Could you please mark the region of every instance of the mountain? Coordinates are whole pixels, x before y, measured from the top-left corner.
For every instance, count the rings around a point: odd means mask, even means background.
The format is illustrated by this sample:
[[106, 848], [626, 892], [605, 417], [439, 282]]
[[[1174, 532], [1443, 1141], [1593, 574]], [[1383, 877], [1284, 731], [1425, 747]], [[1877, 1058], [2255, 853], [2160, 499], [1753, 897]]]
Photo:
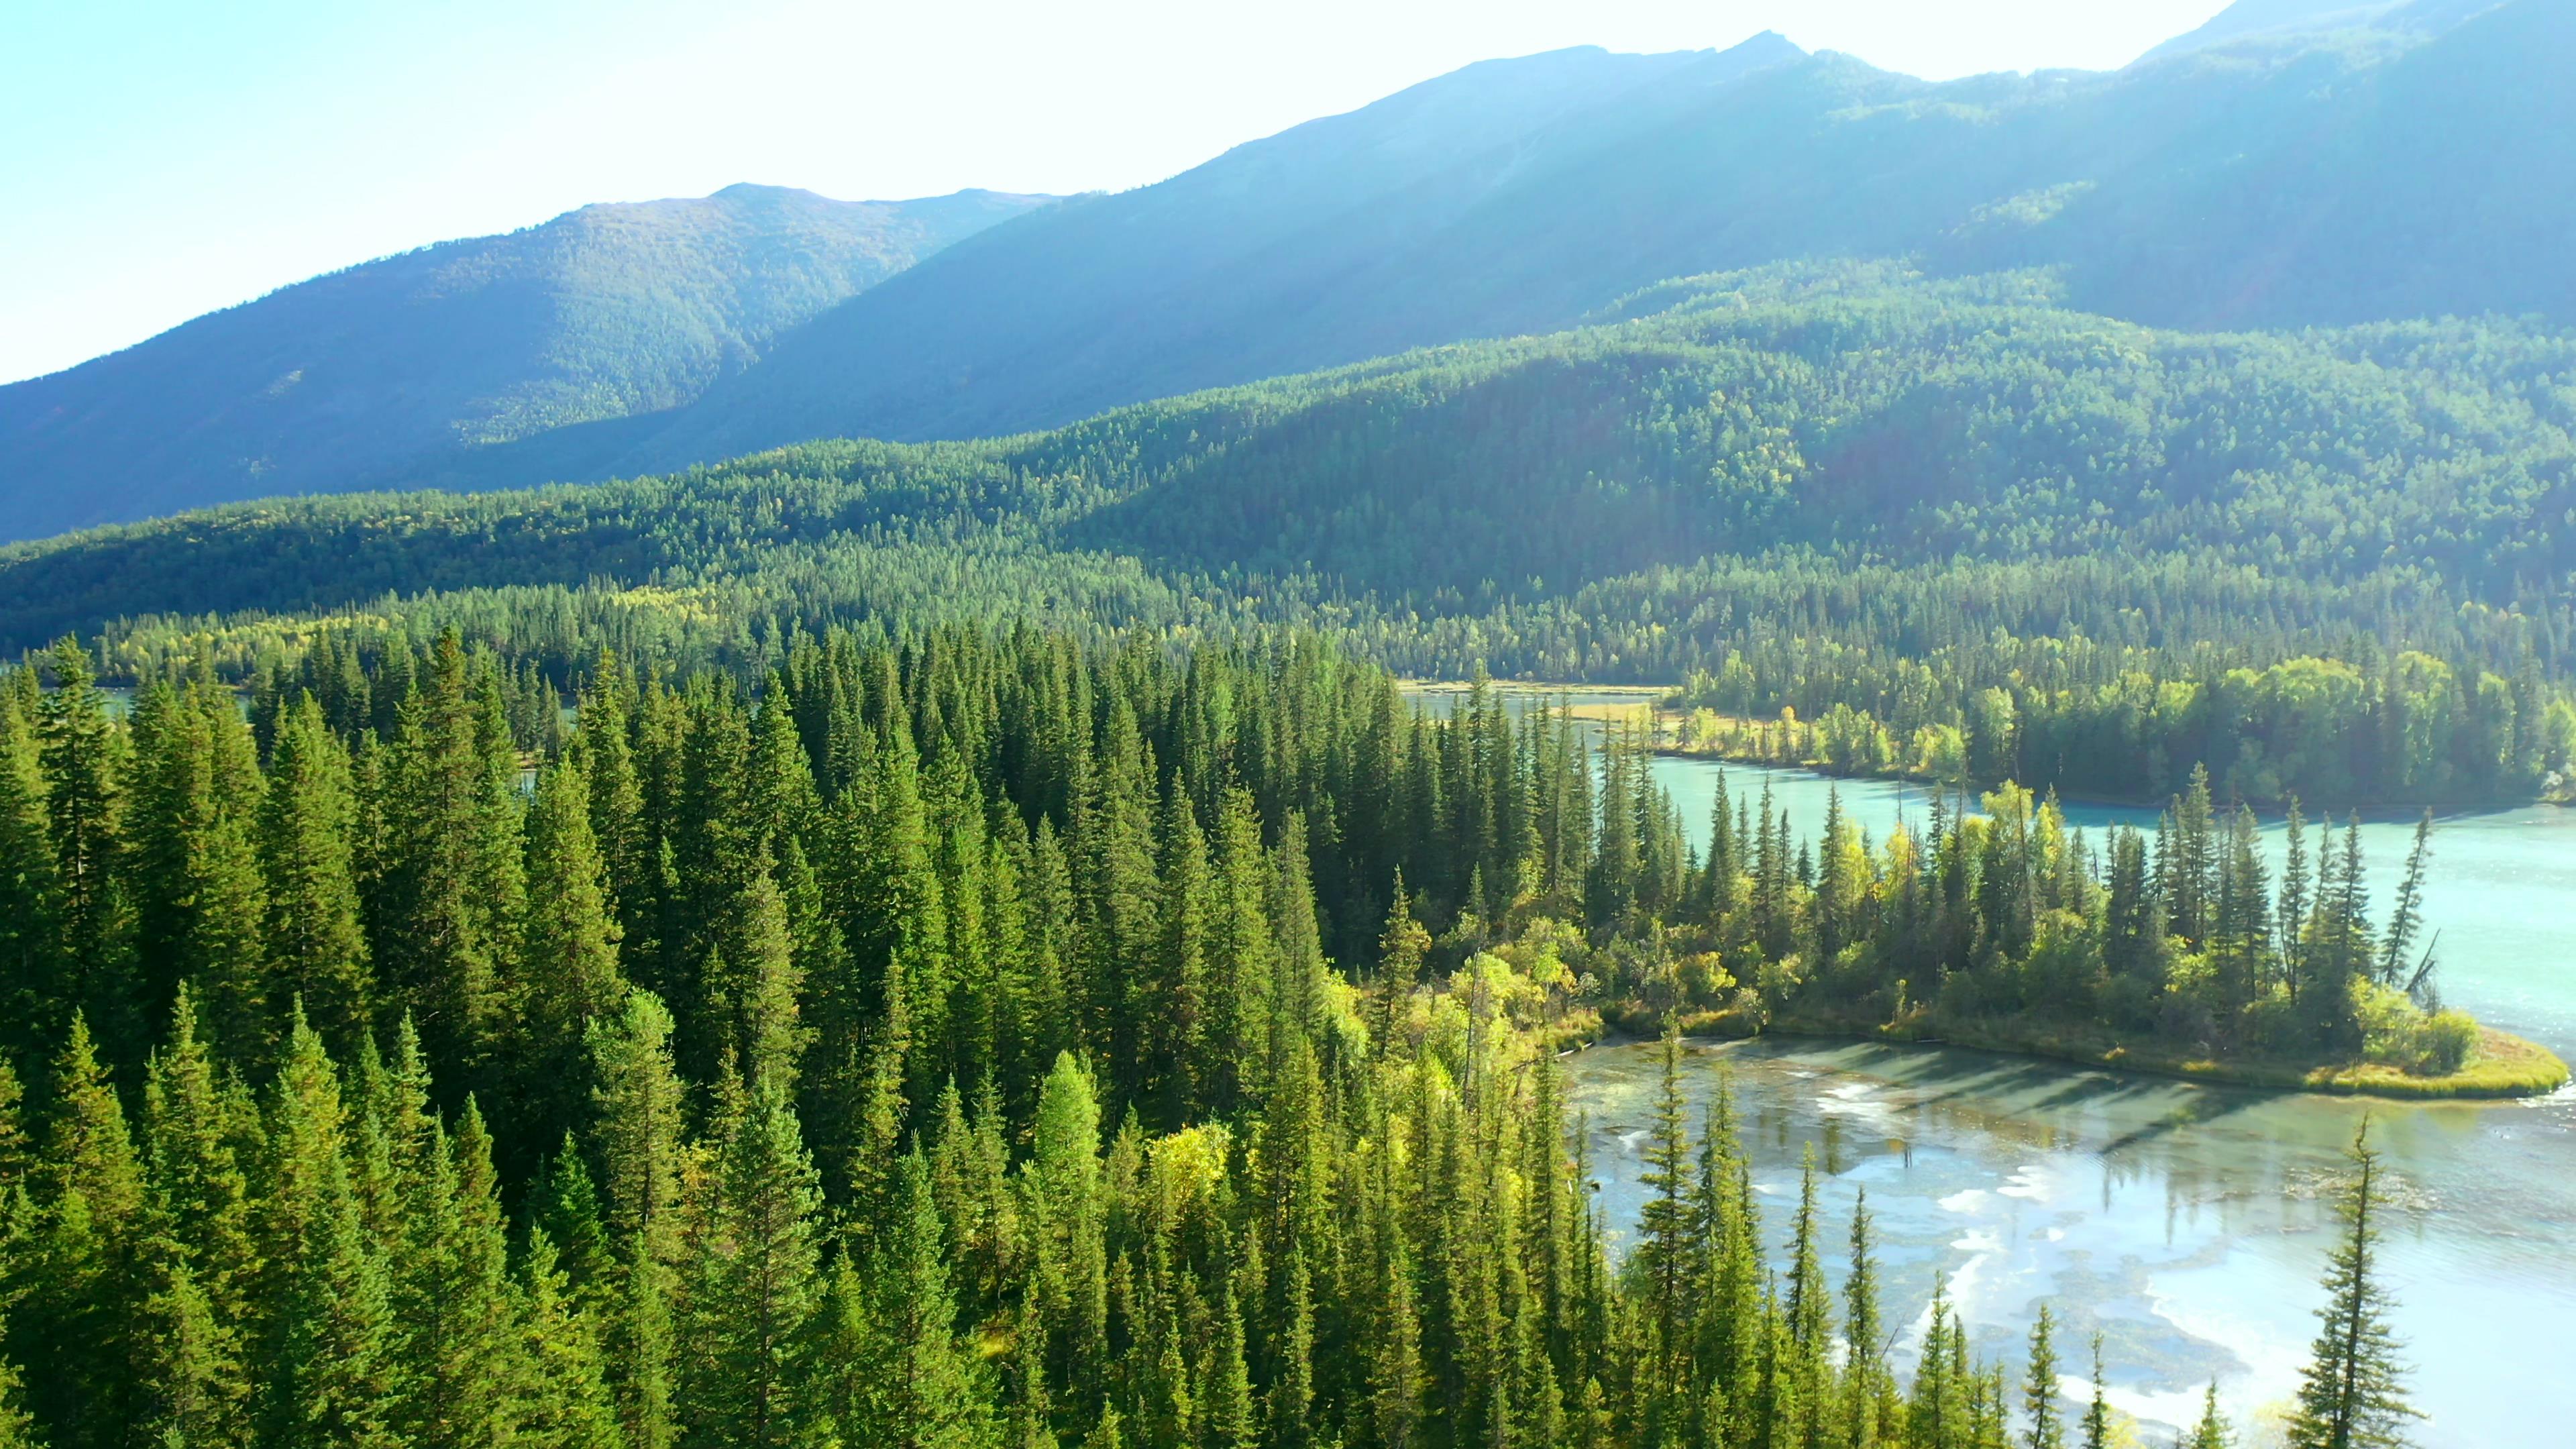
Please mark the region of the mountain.
[[256, 495], [347, 488], [390, 475], [420, 476], [456, 456], [575, 423], [675, 408], [758, 359], [779, 334], [972, 233], [1045, 204], [1047, 198], [976, 192], [905, 202], [843, 202], [784, 188], [739, 185], [700, 199], [589, 206], [520, 232], [442, 244], [352, 267], [195, 320], [133, 347], [50, 376], [0, 388], [0, 537], [32, 535]]
[[2193, 327], [2301, 326], [2490, 311], [2576, 317], [2576, 275], [2559, 263], [2576, 182], [2576, 94], [2556, 74], [2576, 54], [2575, 7], [2549, 0], [2485, 7], [2444, 2], [2382, 14], [2365, 41], [2334, 32], [2288, 47], [2209, 46], [2105, 74], [1995, 75], [1933, 85], [1765, 37], [1721, 54], [1641, 57], [1574, 51], [1472, 67], [1357, 111], [1250, 144], [1158, 186], [1079, 201], [979, 238], [827, 313], [697, 403], [584, 459], [555, 457], [516, 476], [592, 476], [673, 467], [814, 436], [965, 437], [1060, 425], [1109, 406], [1442, 342], [1560, 328], [1657, 279], [1795, 258], [1914, 256], [1951, 275], [2026, 265], [2064, 269], [2076, 304], [2106, 314]]
[[2495, 6], [2502, 0], [2238, 0], [2201, 27], [2156, 46], [2140, 59], [2150, 61], [2226, 46], [2295, 44], [2325, 33], [2374, 31], [2393, 36], [2430, 35]]
[[1842, 263], [1687, 279], [1626, 300], [1619, 320], [1552, 336], [1444, 346], [1366, 364], [1128, 407], [1054, 431], [963, 443], [824, 442], [660, 477], [583, 487], [270, 500], [0, 549], [0, 649], [112, 624], [111, 658], [143, 633], [243, 650], [275, 616], [350, 611], [373, 627], [418, 610], [581, 663], [576, 642], [604, 616], [622, 654], [679, 631], [746, 658], [785, 621], [1053, 618], [1092, 629], [1136, 622], [1201, 634], [1282, 619], [1343, 631], [1408, 667], [1674, 679], [1729, 631], [1842, 610], [1873, 614], [1872, 635], [1937, 646], [1922, 589], [2024, 598], [2007, 627], [2121, 645], [2348, 630], [2453, 643], [2546, 621], [2540, 655], [2558, 672], [2576, 628], [2562, 585], [2576, 559], [2576, 332], [2502, 321], [2383, 324], [2291, 334], [2178, 332], [2076, 311], [2047, 272], [1939, 280], [1887, 264]]
[[[876, 251], [833, 284], [781, 288], [799, 300], [746, 320], [637, 262], [590, 325], [559, 321], [581, 309], [489, 303], [474, 346], [388, 344], [442, 271], [441, 249], [310, 283], [56, 378], [0, 390], [0, 537], [246, 495], [377, 486], [500, 487], [659, 473], [815, 438], [966, 439], [1057, 428], [1120, 406], [1464, 341], [1549, 332], [1619, 315], [1623, 300], [1668, 279], [1804, 259], [1901, 259], [1935, 277], [2045, 270], [2073, 309], [2152, 325], [2229, 332], [2486, 314], [2576, 320], [2576, 273], [2563, 262], [2576, 230], [2576, 7], [2559, 0], [2426, 0], [2380, 8], [2252, 0], [2193, 43], [2111, 73], [2042, 72], [1927, 83], [1765, 35], [1726, 51], [1638, 56], [1583, 49], [1484, 63], [1249, 144], [1156, 185], [1029, 210], [861, 290], [899, 259]], [[922, 220], [919, 254], [1026, 200], [969, 197], [868, 212]], [[375, 299], [345, 331], [326, 300], [347, 289]], [[453, 354], [437, 375], [477, 380], [433, 389], [415, 380], [419, 358]], [[484, 247], [547, 252], [531, 235], [463, 246], [455, 270]], [[836, 204], [769, 194], [766, 203], [804, 216]], [[506, 291], [499, 281], [458, 290], [453, 311]], [[732, 277], [731, 254], [674, 272]], [[334, 370], [315, 360], [337, 347], [367, 361]], [[726, 197], [677, 205], [731, 214]], [[729, 307], [737, 284], [704, 282]]]

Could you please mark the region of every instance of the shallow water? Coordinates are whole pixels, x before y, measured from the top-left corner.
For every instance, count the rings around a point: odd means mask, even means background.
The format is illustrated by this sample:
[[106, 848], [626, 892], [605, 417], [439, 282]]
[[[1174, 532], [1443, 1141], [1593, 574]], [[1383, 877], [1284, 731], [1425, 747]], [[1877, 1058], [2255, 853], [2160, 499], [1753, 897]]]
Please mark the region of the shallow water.
[[[2536, 1103], [2415, 1105], [2201, 1086], [1954, 1049], [1779, 1040], [1690, 1046], [1693, 1103], [1730, 1073], [1772, 1240], [1782, 1261], [1804, 1152], [1817, 1151], [1831, 1272], [1839, 1290], [1852, 1203], [1865, 1190], [1875, 1220], [1887, 1321], [1903, 1325], [1891, 1354], [1909, 1372], [1936, 1275], [1945, 1278], [1983, 1354], [2017, 1365], [2039, 1305], [2059, 1316], [2068, 1394], [2090, 1397], [2088, 1339], [2102, 1333], [2111, 1401], [2149, 1425], [2148, 1443], [2197, 1411], [2201, 1387], [2214, 1380], [2251, 1446], [2274, 1442], [2258, 1425], [2288, 1401], [2307, 1356], [2345, 1150], [2366, 1113], [2399, 1193], [2383, 1258], [2412, 1362], [2424, 1449], [2509, 1449], [2576, 1443], [2576, 1377], [2553, 1371], [2559, 1336], [2576, 1317], [2576, 1089]], [[2438, 934], [2439, 987], [2448, 1002], [2576, 1059], [2576, 809], [2536, 807], [2439, 818], [2424, 890], [2425, 931]], [[1802, 839], [1819, 837], [1831, 798], [1875, 839], [1930, 816], [1923, 786], [1665, 757], [1652, 766], [1703, 851], [1719, 772], [1734, 797], [1758, 799], [1766, 784]], [[1615, 1234], [1634, 1225], [1658, 1050], [1650, 1044], [1593, 1048], [1570, 1059], [1604, 1205]], [[2362, 822], [2375, 919], [2384, 919], [2411, 844], [2413, 816]], [[2081, 829], [2154, 825], [2152, 809], [2078, 803], [2065, 813]], [[2262, 829], [2276, 874], [2286, 833], [2275, 818]], [[1575, 703], [1625, 701], [1583, 692]]]
[[[2289, 1399], [2312, 1336], [2343, 1151], [2365, 1112], [2396, 1184], [2384, 1262], [2413, 1362], [2425, 1449], [2565, 1444], [2576, 1408], [2576, 1382], [2547, 1370], [2561, 1326], [2576, 1319], [2576, 1094], [2532, 1104], [2399, 1106], [2301, 1094], [2268, 1094], [2077, 1070], [2045, 1062], [1951, 1049], [1775, 1040], [1688, 1048], [1693, 1117], [1722, 1074], [1730, 1073], [1776, 1259], [1782, 1262], [1804, 1152], [1816, 1151], [1831, 1273], [1839, 1291], [1852, 1203], [1865, 1190], [1875, 1223], [1887, 1322], [1902, 1326], [1892, 1357], [1909, 1373], [1936, 1274], [1945, 1277], [1982, 1354], [2018, 1365], [2033, 1316], [2044, 1301], [2059, 1320], [2068, 1394], [2089, 1397], [2087, 1340], [2102, 1333], [2112, 1403], [2150, 1424], [2171, 1425], [2196, 1410], [2202, 1386], [2214, 1379], [2231, 1414], [2246, 1424]], [[1646, 1044], [1598, 1047], [1570, 1059], [1605, 1209], [1617, 1234], [1633, 1226], [1660, 1048]]]
[[[2435, 980], [2445, 1000], [2498, 1027], [2530, 1038], [2576, 1060], [2576, 808], [2537, 806], [2511, 810], [2459, 813], [2437, 818], [2426, 875], [2424, 923], [2441, 962]], [[1932, 808], [1926, 787], [1905, 782], [1831, 779], [1812, 773], [1662, 756], [1653, 764], [1656, 778], [1671, 794], [1696, 846], [1707, 848], [1717, 776], [1724, 771], [1731, 800], [1757, 800], [1766, 783], [1802, 840], [1821, 836], [1830, 796], [1838, 795], [1849, 818], [1879, 841], [1901, 820], [1920, 831]], [[2384, 922], [2399, 883], [2417, 820], [2412, 817], [2363, 821], [2361, 831], [2374, 918]], [[2070, 825], [2097, 833], [2119, 823], [2152, 830], [2158, 812], [2133, 807], [2075, 804], [2065, 808]], [[2282, 821], [2265, 820], [2261, 833], [2276, 879], [2287, 835]]]

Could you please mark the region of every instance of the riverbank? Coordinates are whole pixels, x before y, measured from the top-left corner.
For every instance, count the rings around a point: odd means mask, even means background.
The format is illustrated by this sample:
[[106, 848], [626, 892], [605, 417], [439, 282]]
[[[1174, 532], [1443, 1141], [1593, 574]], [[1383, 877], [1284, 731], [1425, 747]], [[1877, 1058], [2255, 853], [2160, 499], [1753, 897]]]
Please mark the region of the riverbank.
[[[2087, 1068], [2223, 1085], [2417, 1101], [2508, 1101], [2548, 1095], [2569, 1084], [2570, 1068], [2556, 1053], [2523, 1038], [2481, 1025], [2479, 1042], [2459, 1071], [2440, 1075], [2416, 1075], [2395, 1067], [2369, 1063], [2307, 1065], [2254, 1059], [2220, 1060], [2064, 1027], [2019, 1026], [2011, 1022], [1867, 1023], [1820, 1013], [1787, 1014], [1755, 1027], [1734, 1013], [1704, 1013], [1682, 1020], [1684, 1035], [1741, 1039], [1766, 1036], [1954, 1047], [2039, 1058]], [[1629, 1006], [1603, 1011], [1604, 1024], [1635, 1037], [1652, 1036], [1653, 1026], [1642, 1007]]]

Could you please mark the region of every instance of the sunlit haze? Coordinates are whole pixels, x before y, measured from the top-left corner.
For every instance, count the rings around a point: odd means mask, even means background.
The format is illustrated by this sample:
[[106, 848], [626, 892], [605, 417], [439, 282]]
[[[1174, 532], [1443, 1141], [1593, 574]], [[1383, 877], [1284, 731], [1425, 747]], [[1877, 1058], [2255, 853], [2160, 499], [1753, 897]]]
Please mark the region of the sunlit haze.
[[1218, 6], [1162, 0], [1071, 6], [1014, 1], [934, 6], [759, 0], [724, 6], [567, 0], [398, 7], [250, 0], [232, 5], [110, 3], [13, 7], [0, 46], [0, 381], [52, 371], [319, 272], [435, 241], [526, 226], [587, 202], [704, 194], [739, 180], [794, 185], [841, 198], [931, 196], [970, 186], [1060, 193], [1143, 185], [1308, 118], [1339, 112], [1470, 62], [1588, 43], [1630, 52], [1725, 47], [1766, 29], [1926, 78], [2050, 67], [2113, 68], [2224, 8], [2215, 0], [2072, 5], [2059, 0], [1971, 0], [1936, 7], [1886, 0], [1743, 0], [1739, 3], [1319, 0], [1293, 7]]

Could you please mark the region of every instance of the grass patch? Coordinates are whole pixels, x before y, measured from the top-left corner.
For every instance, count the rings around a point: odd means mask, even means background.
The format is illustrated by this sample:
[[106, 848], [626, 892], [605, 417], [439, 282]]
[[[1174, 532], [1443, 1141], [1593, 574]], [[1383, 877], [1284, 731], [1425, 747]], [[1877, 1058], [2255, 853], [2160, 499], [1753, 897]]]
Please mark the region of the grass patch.
[[[1685, 1034], [1743, 1037], [1762, 1033], [1946, 1045], [2045, 1058], [2088, 1067], [2221, 1084], [2410, 1100], [2502, 1100], [2544, 1095], [2567, 1085], [2571, 1069], [2553, 1052], [2525, 1039], [2482, 1026], [2479, 1041], [2457, 1073], [2421, 1075], [2373, 1063], [2317, 1064], [2258, 1058], [2209, 1058], [2148, 1043], [2115, 1039], [2108, 1034], [2034, 1023], [1941, 1021], [1921, 1017], [1898, 1023], [1870, 1022], [1829, 1014], [1801, 1013], [1779, 1016], [1760, 1029], [1732, 1014], [1712, 1014], [1682, 1022]], [[1643, 1011], [1616, 1013], [1623, 1026], [1643, 1019]]]

